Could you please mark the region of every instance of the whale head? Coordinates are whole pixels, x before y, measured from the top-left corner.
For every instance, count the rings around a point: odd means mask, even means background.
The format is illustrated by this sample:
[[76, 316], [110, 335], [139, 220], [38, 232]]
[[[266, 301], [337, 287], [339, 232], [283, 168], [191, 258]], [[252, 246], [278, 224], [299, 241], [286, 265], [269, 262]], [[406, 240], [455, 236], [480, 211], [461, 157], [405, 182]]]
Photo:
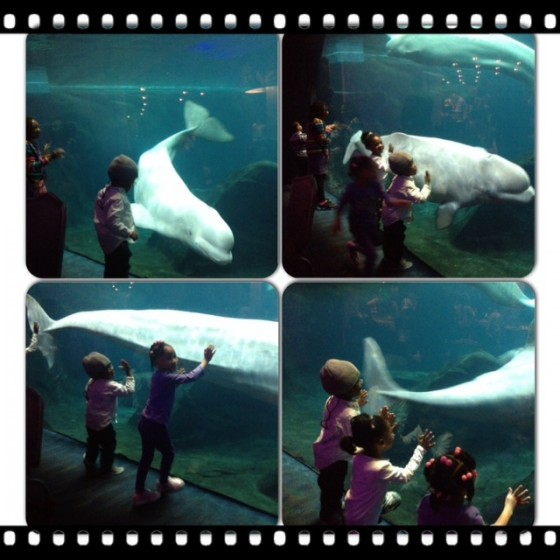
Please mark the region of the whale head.
[[534, 197], [535, 192], [531, 184], [530, 178], [526, 171], [518, 165], [498, 155], [489, 154], [484, 162], [486, 179], [490, 196], [500, 200], [516, 202], [530, 202]]
[[234, 235], [230, 228], [217, 211], [212, 208], [208, 208], [206, 220], [198, 222], [197, 226], [194, 230], [187, 222], [184, 226], [183, 237], [187, 244], [200, 254], [217, 264], [223, 265], [227, 265], [231, 263], [233, 258], [232, 251], [234, 244]]

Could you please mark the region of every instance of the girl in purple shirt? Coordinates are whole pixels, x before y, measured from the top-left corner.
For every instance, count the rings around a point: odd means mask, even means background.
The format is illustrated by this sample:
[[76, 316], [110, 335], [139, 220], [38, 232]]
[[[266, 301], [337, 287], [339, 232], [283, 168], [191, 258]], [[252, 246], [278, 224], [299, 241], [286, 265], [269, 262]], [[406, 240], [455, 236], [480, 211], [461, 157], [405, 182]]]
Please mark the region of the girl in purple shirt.
[[[174, 450], [168, 429], [168, 425], [174, 402], [175, 390], [178, 385], [193, 382], [201, 377], [216, 352], [214, 346], [210, 345], [204, 350], [204, 359], [194, 370], [188, 373], [182, 368], [177, 371], [178, 359], [172, 346], [162, 341], [155, 341], [150, 348], [150, 360], [151, 366], [156, 368], [151, 380], [150, 394], [138, 427], [142, 441], [142, 456], [139, 463], [133, 500], [134, 506], [141, 506], [158, 500], [162, 493], [178, 491], [185, 485], [183, 480], [169, 475], [174, 457]], [[160, 478], [157, 492], [145, 489], [145, 482], [156, 448], [162, 455], [160, 470]]]
[[[485, 522], [479, 510], [471, 504], [475, 491], [475, 484], [478, 477], [475, 460], [470, 454], [456, 446], [455, 451], [437, 458], [433, 458], [425, 464], [424, 474], [430, 486], [430, 494], [423, 498], [418, 508], [418, 525], [443, 526], [463, 526], [485, 525]], [[528, 504], [531, 499], [529, 492], [520, 485], [514, 490], [509, 488], [505, 500], [503, 511], [494, 524], [498, 526], [507, 526], [518, 506]]]

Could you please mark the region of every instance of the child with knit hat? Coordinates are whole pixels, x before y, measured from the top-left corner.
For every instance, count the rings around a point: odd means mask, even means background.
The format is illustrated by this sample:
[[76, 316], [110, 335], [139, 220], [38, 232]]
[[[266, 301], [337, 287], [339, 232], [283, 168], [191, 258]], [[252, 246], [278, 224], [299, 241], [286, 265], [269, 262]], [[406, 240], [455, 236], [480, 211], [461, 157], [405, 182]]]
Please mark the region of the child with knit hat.
[[129, 240], [136, 241], [138, 236], [127, 194], [132, 188], [138, 176], [138, 168], [134, 160], [125, 155], [119, 155], [113, 159], [108, 169], [110, 183], [98, 192], [94, 213], [94, 222], [100, 244], [105, 256], [105, 263], [104, 278], [128, 278], [130, 257]]
[[412, 210], [413, 204], [425, 203], [431, 194], [431, 178], [429, 172], [425, 171], [425, 183], [422, 189], [417, 188], [413, 178], [417, 173], [417, 167], [411, 155], [403, 151], [390, 154], [389, 159], [389, 165], [392, 172], [396, 175], [386, 193], [382, 215], [384, 230], [384, 239], [383, 246], [385, 263], [390, 271], [403, 271], [412, 267], [412, 263], [404, 259], [404, 247], [406, 224], [411, 222], [413, 218]]
[[88, 472], [92, 474], [96, 472], [96, 462], [100, 449], [101, 451], [99, 474], [106, 476], [122, 474], [124, 467], [117, 467], [113, 465], [114, 455], [116, 447], [116, 435], [112, 421], [116, 421], [117, 403], [117, 397], [132, 395], [135, 391], [135, 382], [130, 366], [126, 360], [121, 360], [120, 367], [126, 374], [126, 380], [124, 385], [114, 381], [115, 371], [109, 358], [99, 352], [92, 352], [83, 358], [83, 366], [90, 379], [86, 386], [85, 394], [87, 403], [86, 420], [86, 427], [88, 435], [86, 452], [84, 456], [84, 464]]
[[343, 524], [343, 515], [342, 500], [344, 493], [344, 483], [351, 455], [341, 449], [340, 442], [343, 437], [351, 434], [351, 419], [360, 413], [360, 408], [367, 403], [367, 391], [363, 389], [359, 371], [351, 362], [335, 359], [331, 359], [326, 362], [321, 371], [321, 382], [324, 389], [330, 395], [325, 404], [321, 432], [314, 444], [315, 465], [319, 471], [318, 484], [321, 490], [321, 499], [320, 522], [324, 525], [338, 525]]

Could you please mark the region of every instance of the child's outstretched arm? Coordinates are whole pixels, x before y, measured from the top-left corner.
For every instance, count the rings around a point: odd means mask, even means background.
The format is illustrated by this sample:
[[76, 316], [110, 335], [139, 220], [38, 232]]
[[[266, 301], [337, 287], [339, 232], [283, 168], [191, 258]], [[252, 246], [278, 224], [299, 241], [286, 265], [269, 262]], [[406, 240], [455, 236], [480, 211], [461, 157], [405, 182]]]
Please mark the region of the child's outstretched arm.
[[118, 397], [132, 395], [135, 391], [135, 380], [132, 374], [132, 369], [129, 363], [125, 360], [121, 359], [119, 367], [121, 369], [125, 372], [126, 376], [125, 384], [124, 385], [115, 381], [111, 381], [111, 386], [112, 394], [118, 396]]
[[510, 487], [506, 496], [503, 510], [496, 522], [493, 524], [496, 526], [507, 526], [509, 523], [518, 506], [527, 505], [531, 500], [528, 489], [524, 489], [522, 485], [520, 485], [514, 490]]

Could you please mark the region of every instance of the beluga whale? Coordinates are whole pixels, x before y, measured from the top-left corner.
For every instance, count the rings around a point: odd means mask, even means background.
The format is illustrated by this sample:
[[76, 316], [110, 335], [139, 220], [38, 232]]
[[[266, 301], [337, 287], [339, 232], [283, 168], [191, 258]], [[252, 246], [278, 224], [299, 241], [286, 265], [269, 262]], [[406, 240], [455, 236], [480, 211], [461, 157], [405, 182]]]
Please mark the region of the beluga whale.
[[[395, 151], [404, 151], [411, 154], [418, 167], [418, 172], [414, 179], [418, 187], [422, 188], [426, 169], [430, 172], [432, 191], [429, 202], [439, 203], [436, 218], [436, 225], [438, 229], [446, 228], [451, 224], [457, 211], [461, 208], [488, 203], [528, 203], [534, 199], [535, 192], [528, 175], [522, 167], [498, 155], [492, 154], [482, 148], [433, 137], [416, 136], [397, 132], [382, 136], [386, 149], [384, 156], [388, 157], [388, 148], [392, 144]], [[351, 138], [347, 147], [344, 158], [344, 164], [356, 153], [371, 155], [370, 151], [366, 149], [361, 140], [362, 131], [357, 131]]]
[[504, 34], [398, 34], [389, 35], [390, 39], [386, 45], [386, 49], [389, 55], [404, 58], [420, 64], [452, 67], [465, 69], [470, 68], [476, 69], [483, 77], [485, 69], [493, 74], [504, 74], [534, 87], [535, 77], [535, 51], [527, 45]]
[[525, 347], [511, 353], [511, 359], [497, 370], [481, 374], [473, 380], [448, 388], [430, 391], [418, 392], [407, 390], [399, 386], [391, 377], [380, 347], [373, 338], [364, 338], [364, 367], [362, 372], [367, 388], [371, 387], [370, 394], [372, 405], [385, 404], [400, 400], [431, 406], [440, 410], [445, 409], [447, 415], [469, 420], [476, 419], [482, 421], [491, 420], [493, 424], [502, 423], [510, 423], [518, 424], [525, 421], [530, 424], [534, 416], [535, 406], [535, 357], [534, 334], [532, 331]]
[[234, 237], [230, 228], [217, 211], [195, 196], [189, 189], [174, 167], [173, 162], [178, 149], [191, 139], [202, 139], [217, 142], [230, 142], [235, 139], [216, 118], [210, 116], [207, 109], [188, 100], [184, 105], [184, 115], [187, 128], [165, 139], [141, 155], [138, 162], [139, 174], [134, 190], [134, 202], [131, 206], [136, 226], [155, 231], [164, 236], [178, 240], [217, 264], [226, 265], [232, 262], [232, 250], [234, 243]]
[[[112, 339], [143, 354], [147, 363], [149, 346], [156, 340], [163, 340], [173, 346], [179, 358], [193, 362], [200, 362], [204, 348], [209, 344], [215, 344], [217, 351], [212, 361], [212, 369], [207, 377], [208, 381], [230, 388], [236, 388], [261, 400], [277, 405], [278, 383], [278, 325], [277, 321], [234, 318], [171, 309], [119, 310], [112, 309], [77, 312], [57, 320], [52, 319], [31, 295], [26, 295], [27, 317], [31, 328], [34, 322], [39, 323], [38, 348], [45, 357], [50, 368], [54, 365], [56, 347], [55, 336], [62, 329], [80, 329], [93, 335]], [[83, 348], [84, 354], [92, 349]]]

